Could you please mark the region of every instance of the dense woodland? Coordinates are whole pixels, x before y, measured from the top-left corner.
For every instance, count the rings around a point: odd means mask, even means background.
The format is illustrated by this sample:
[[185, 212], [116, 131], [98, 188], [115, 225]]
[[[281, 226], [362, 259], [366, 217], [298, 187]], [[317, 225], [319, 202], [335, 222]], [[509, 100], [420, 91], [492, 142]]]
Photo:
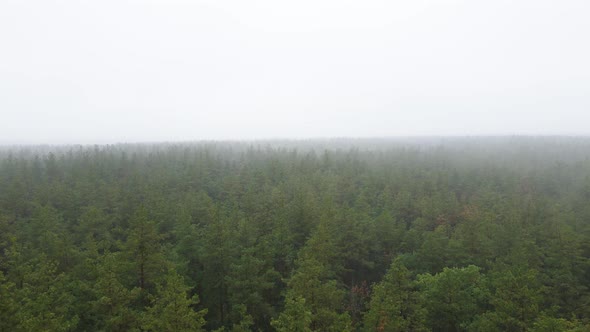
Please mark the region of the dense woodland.
[[502, 138], [428, 138], [417, 139], [167, 143], [163, 144], [124, 144], [100, 146], [25, 146], [0, 148], [0, 331], [479, 331], [589, 331], [590, 322], [590, 138], [544, 137], [506, 137]]

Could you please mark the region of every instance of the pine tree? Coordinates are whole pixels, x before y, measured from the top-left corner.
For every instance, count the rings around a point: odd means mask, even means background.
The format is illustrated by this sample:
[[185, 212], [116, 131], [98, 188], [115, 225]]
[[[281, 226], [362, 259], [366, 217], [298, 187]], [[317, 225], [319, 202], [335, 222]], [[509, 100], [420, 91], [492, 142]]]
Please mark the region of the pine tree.
[[31, 267], [30, 272], [25, 277], [22, 287], [18, 288], [15, 299], [18, 299], [18, 309], [16, 316], [19, 322], [17, 330], [28, 331], [66, 331], [75, 330], [78, 322], [78, 318], [72, 308], [74, 300], [69, 289], [69, 281], [64, 273], [57, 272], [57, 264], [42, 254], [34, 260], [29, 263]]
[[110, 331], [126, 331], [138, 328], [139, 314], [138, 310], [134, 305], [137, 301], [140, 295], [140, 289], [136, 287], [131, 289], [127, 288], [121, 281], [123, 275], [126, 269], [126, 263], [119, 253], [107, 253], [98, 259], [97, 266], [97, 278], [95, 286], [93, 289], [96, 298], [92, 303], [92, 309], [97, 316], [98, 324], [98, 329], [104, 329]]
[[161, 245], [162, 236], [159, 234], [154, 221], [149, 220], [147, 212], [144, 207], [140, 207], [136, 212], [130, 222], [129, 236], [128, 236], [125, 248], [128, 256], [132, 263], [137, 277], [137, 285], [142, 291], [148, 288], [152, 288], [158, 276], [163, 274], [166, 269], [166, 262], [163, 257]]
[[538, 317], [541, 297], [541, 288], [537, 279], [538, 275], [537, 271], [516, 266], [511, 268], [503, 267], [491, 274], [491, 284], [494, 289], [490, 300], [493, 310], [487, 312], [477, 317], [469, 327], [473, 331], [489, 331], [493, 330], [514, 331], [526, 331]]
[[16, 316], [19, 310], [16, 300], [17, 296], [16, 289], [16, 285], [10, 281], [5, 278], [4, 274], [0, 270], [0, 331], [17, 331], [18, 321]]
[[271, 325], [275, 328], [277, 332], [311, 332], [312, 314], [310, 310], [306, 307], [304, 298], [300, 296], [298, 297], [294, 297], [292, 292], [287, 295], [285, 302], [285, 307], [283, 312], [277, 317], [279, 318], [271, 320]]
[[194, 307], [199, 303], [198, 295], [189, 296], [190, 287], [185, 285], [182, 277], [173, 271], [170, 271], [162, 284], [157, 284], [155, 295], [150, 296], [150, 304], [142, 318], [142, 329], [146, 331], [176, 331], [180, 332], [199, 331], [204, 331], [206, 309], [195, 311]]
[[411, 279], [410, 273], [404, 265], [400, 258], [396, 258], [391, 265], [382, 281], [376, 284], [373, 288], [368, 312], [364, 315], [364, 330], [368, 332], [371, 331], [386, 331], [390, 332], [413, 331], [426, 331], [425, 320], [425, 312], [421, 305], [418, 297], [418, 293]]
[[478, 267], [472, 265], [464, 268], [444, 268], [443, 271], [435, 275], [425, 274], [418, 276], [418, 282], [423, 305], [427, 310], [428, 325], [433, 327], [433, 331], [459, 331], [469, 325], [474, 317], [484, 311], [489, 296], [488, 291]]

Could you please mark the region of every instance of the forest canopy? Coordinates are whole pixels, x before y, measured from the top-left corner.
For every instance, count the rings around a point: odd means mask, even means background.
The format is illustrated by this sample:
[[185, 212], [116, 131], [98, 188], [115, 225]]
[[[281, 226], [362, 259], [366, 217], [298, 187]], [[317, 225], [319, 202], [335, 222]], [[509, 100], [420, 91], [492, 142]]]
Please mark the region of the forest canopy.
[[16, 146], [0, 148], [0, 331], [588, 331], [590, 322], [590, 138], [560, 137], [464, 137], [456, 138], [363, 139], [135, 144], [88, 146]]

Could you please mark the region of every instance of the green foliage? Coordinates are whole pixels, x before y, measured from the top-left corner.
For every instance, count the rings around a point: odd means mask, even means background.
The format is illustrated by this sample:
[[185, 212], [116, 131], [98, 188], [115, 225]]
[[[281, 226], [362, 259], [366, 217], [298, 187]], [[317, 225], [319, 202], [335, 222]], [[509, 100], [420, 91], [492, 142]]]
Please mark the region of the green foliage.
[[285, 308], [278, 318], [272, 320], [271, 325], [279, 332], [311, 332], [312, 314], [305, 304], [305, 300], [302, 296], [294, 297], [292, 293], [290, 293], [285, 300]]
[[313, 258], [308, 258], [301, 261], [297, 270], [289, 282], [289, 292], [286, 298], [301, 298], [305, 299], [305, 307], [311, 314], [311, 320], [310, 327], [312, 331], [345, 331], [350, 330], [350, 316], [346, 313], [342, 313], [342, 303], [344, 299], [345, 291], [339, 288], [336, 281], [331, 279], [329, 271], [319, 262]]
[[241, 256], [236, 262], [231, 264], [229, 270], [226, 280], [228, 287], [229, 303], [238, 308], [242, 308], [248, 312], [240, 313], [239, 317], [233, 320], [242, 321], [246, 314], [251, 315], [250, 318], [256, 317], [258, 321], [268, 321], [274, 314], [273, 309], [267, 299], [268, 294], [272, 294], [272, 290], [279, 281], [280, 277], [277, 272], [262, 259], [256, 257], [257, 247], [245, 249]]
[[0, 147], [0, 331], [163, 331], [174, 330], [273, 331], [584, 331], [590, 322], [590, 161], [590, 138], [434, 138], [418, 140], [349, 140], [231, 143], [212, 142], [71, 147]]
[[444, 268], [443, 271], [435, 275], [425, 274], [418, 276], [418, 284], [421, 290], [420, 294], [422, 302], [428, 313], [428, 325], [434, 327], [433, 330], [440, 331], [458, 331], [471, 324], [471, 319], [481, 313], [488, 299], [489, 294], [479, 268], [473, 265], [463, 268]]
[[563, 318], [548, 317], [543, 315], [538, 318], [533, 325], [531, 329], [532, 332], [577, 332], [588, 331], [589, 326], [584, 326], [580, 323], [576, 321], [570, 321]]
[[382, 281], [376, 284], [373, 288], [368, 312], [364, 315], [364, 330], [369, 331], [386, 331], [390, 332], [413, 331], [426, 331], [425, 318], [425, 312], [422, 307], [419, 300], [417, 291], [411, 278], [410, 273], [404, 265], [400, 258], [394, 260], [387, 272]]
[[231, 332], [249, 332], [253, 330], [251, 328], [254, 324], [254, 320], [251, 315], [247, 313], [247, 309], [245, 305], [237, 305], [234, 310], [241, 318], [237, 323], [232, 324]]
[[470, 327], [473, 330], [487, 330], [522, 331], [533, 325], [539, 314], [539, 307], [541, 299], [541, 287], [538, 282], [537, 278], [538, 274], [535, 270], [516, 267], [515, 268], [497, 271], [491, 277], [491, 285], [494, 290], [491, 296], [490, 302], [493, 307], [493, 310], [480, 315]]
[[191, 297], [188, 296], [189, 287], [184, 284], [183, 278], [174, 272], [169, 272], [163, 284], [158, 284], [156, 294], [150, 297], [150, 305], [147, 309], [142, 318], [142, 330], [147, 331], [204, 331], [203, 327], [205, 323], [205, 318], [206, 310], [195, 311], [193, 307], [199, 303], [198, 296], [194, 295]]
[[6, 279], [0, 270], [0, 331], [16, 331], [19, 323], [16, 316], [18, 312], [19, 308], [15, 300], [16, 298], [16, 285]]
[[78, 322], [78, 318], [72, 308], [72, 304], [74, 300], [68, 288], [68, 283], [67, 276], [62, 273], [57, 272], [57, 264], [48, 260], [46, 256], [40, 254], [39, 259], [32, 263], [30, 272], [26, 275], [20, 288], [15, 293], [19, 308], [16, 314], [18, 321], [18, 326], [16, 330], [29, 331], [67, 331], [74, 330]]
[[146, 209], [142, 207], [135, 212], [130, 222], [129, 234], [127, 240], [125, 249], [137, 276], [137, 286], [142, 290], [152, 287], [159, 275], [163, 274], [166, 268], [166, 262], [162, 254], [160, 241], [162, 240], [162, 236], [158, 232], [155, 222], [148, 219], [148, 215]]
[[92, 309], [98, 317], [98, 328], [113, 331], [123, 331], [137, 329], [139, 324], [138, 310], [134, 308], [133, 303], [138, 300], [140, 293], [140, 289], [136, 288], [130, 289], [124, 286], [121, 281], [121, 275], [124, 275], [125, 267], [124, 262], [119, 254], [115, 253], [108, 253], [98, 258], [96, 269], [97, 277], [93, 288], [95, 299], [92, 303]]

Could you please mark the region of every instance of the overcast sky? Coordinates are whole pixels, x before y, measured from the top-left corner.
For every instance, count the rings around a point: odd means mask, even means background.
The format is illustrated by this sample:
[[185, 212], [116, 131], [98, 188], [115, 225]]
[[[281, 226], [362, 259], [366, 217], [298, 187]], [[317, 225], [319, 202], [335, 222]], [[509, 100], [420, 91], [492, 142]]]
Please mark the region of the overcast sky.
[[0, 143], [100, 143], [177, 140], [432, 135], [534, 135], [543, 134], [590, 135], [590, 0], [433, 1], [401, 0], [371, 1], [322, 0], [268, 1], [129, 0], [95, 1], [1, 0], [0, 11]]

